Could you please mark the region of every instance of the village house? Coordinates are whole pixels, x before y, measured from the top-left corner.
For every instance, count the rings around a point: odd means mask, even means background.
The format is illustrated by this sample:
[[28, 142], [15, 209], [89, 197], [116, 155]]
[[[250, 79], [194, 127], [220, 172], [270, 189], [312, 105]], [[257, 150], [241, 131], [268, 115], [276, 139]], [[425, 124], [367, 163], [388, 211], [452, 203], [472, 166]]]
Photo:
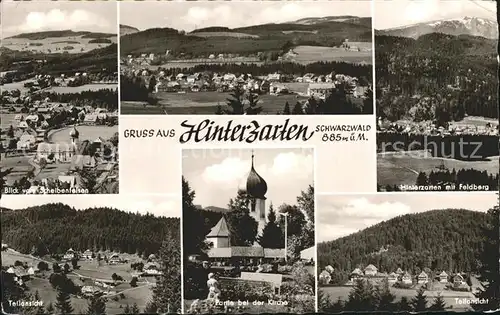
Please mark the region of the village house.
[[225, 220], [223, 216], [215, 226], [214, 226], [206, 237], [208, 242], [210, 242], [213, 244], [213, 248], [226, 248], [230, 247], [229, 230], [226, 220]]
[[330, 274], [334, 272], [334, 268], [330, 265], [329, 265], [325, 267], [325, 270], [330, 273]]
[[108, 261], [110, 265], [111, 264], [117, 264], [121, 262], [121, 260], [118, 254], [114, 253], [116, 254], [112, 254]]
[[464, 284], [465, 282], [463, 276], [459, 274], [456, 274], [453, 279], [453, 282], [455, 286], [459, 286]]
[[319, 280], [321, 284], [329, 284], [331, 280], [331, 276], [329, 272], [325, 270], [324, 270], [320, 273], [319, 278]]
[[423, 271], [417, 276], [417, 283], [420, 284], [424, 284], [428, 282], [429, 278], [427, 274]]
[[7, 269], [7, 273], [11, 274], [14, 276], [13, 280], [19, 284], [19, 285], [23, 285], [24, 283], [30, 279], [30, 275], [23, 266], [12, 266]]
[[364, 270], [364, 274], [367, 276], [376, 276], [377, 274], [378, 269], [372, 264], [369, 264]]
[[81, 293], [85, 296], [92, 296], [98, 294], [102, 292], [100, 288], [96, 286], [92, 285], [86, 285], [81, 288]]
[[93, 260], [94, 253], [91, 250], [87, 249], [82, 255], [83, 258], [87, 260]]
[[412, 284], [412, 279], [411, 275], [407, 272], [406, 272], [402, 275], [401, 280], [401, 282], [404, 284]]
[[360, 268], [355, 268], [352, 273], [351, 272], [350, 278], [354, 280], [360, 278], [364, 277], [363, 276], [363, 273]]
[[159, 266], [158, 264], [153, 262], [150, 262], [146, 264], [143, 269], [143, 275], [146, 276], [153, 276], [160, 275], [163, 273], [159, 270]]
[[67, 250], [63, 257], [64, 260], [71, 260], [75, 258], [76, 258], [76, 252], [71, 248]]
[[387, 279], [388, 279], [389, 284], [393, 284], [397, 282], [398, 280], [398, 275], [395, 273], [393, 272], [389, 274]]
[[37, 140], [35, 136], [30, 134], [23, 134], [19, 139], [17, 143], [17, 149], [20, 150], [27, 150], [31, 148], [31, 147], [35, 145]]
[[335, 84], [333, 83], [310, 83], [308, 88], [307, 91], [307, 95], [311, 97], [316, 97], [322, 99], [326, 99], [335, 89]]
[[438, 276], [439, 282], [443, 283], [447, 283], [448, 281], [448, 274], [444, 271], [442, 271]]

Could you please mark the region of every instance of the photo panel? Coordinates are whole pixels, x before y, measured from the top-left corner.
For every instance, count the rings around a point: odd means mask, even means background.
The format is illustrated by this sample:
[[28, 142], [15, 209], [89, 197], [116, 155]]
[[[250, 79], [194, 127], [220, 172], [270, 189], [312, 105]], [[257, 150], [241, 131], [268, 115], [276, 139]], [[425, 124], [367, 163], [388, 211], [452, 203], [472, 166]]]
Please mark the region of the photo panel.
[[316, 267], [314, 169], [314, 150], [305, 148], [260, 149], [233, 148], [228, 150], [206, 149], [183, 149], [182, 182], [183, 279], [184, 287], [183, 297], [184, 313], [312, 313], [316, 310], [315, 277]]
[[317, 241], [318, 259], [318, 308], [320, 312], [339, 313], [343, 311], [362, 312], [466, 312], [495, 310], [498, 305], [498, 207], [498, 196], [494, 193], [484, 192], [466, 193], [450, 192], [446, 194], [423, 192], [419, 194], [411, 193], [384, 193], [365, 195], [322, 195], [317, 197], [318, 213]]
[[90, 198], [79, 195], [7, 196], [2, 197], [2, 218], [1, 222], [2, 236], [2, 304], [4, 312], [14, 314], [129, 314], [178, 313], [181, 309], [181, 271], [180, 198], [160, 195], [97, 195]]
[[377, 191], [497, 191], [499, 187], [499, 165], [498, 54], [497, 50], [498, 38], [497, 10], [495, 1], [388, 1], [376, 0], [374, 18], [375, 33], [377, 144]]
[[330, 115], [373, 114], [373, 84], [372, 5], [370, 1], [226, 1], [145, 2], [129, 1], [120, 3], [120, 32], [121, 114], [180, 115], [312, 115]]
[[117, 3], [113, 1], [97, 2], [75, 1], [9, 1], [2, 3], [2, 61], [0, 65], [1, 102], [0, 107], [2, 120], [0, 137], [3, 179], [2, 194], [115, 194], [119, 192], [118, 141], [118, 20]]

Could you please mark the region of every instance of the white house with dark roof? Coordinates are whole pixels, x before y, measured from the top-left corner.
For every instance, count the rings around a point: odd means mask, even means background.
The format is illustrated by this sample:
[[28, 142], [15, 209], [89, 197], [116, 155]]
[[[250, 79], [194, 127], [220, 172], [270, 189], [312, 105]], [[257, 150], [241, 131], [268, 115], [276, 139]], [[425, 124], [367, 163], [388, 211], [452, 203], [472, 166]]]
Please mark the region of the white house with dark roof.
[[207, 241], [212, 242], [213, 246], [213, 248], [225, 248], [230, 247], [229, 230], [227, 223], [224, 217], [222, 217], [216, 225], [211, 229], [210, 233], [206, 236], [207, 240]]
[[427, 283], [429, 279], [428, 275], [423, 271], [417, 276], [417, 283], [422, 284]]
[[367, 276], [373, 276], [377, 275], [378, 269], [372, 264], [371, 264], [364, 268], [364, 274]]
[[448, 281], [448, 274], [444, 271], [442, 271], [438, 276], [439, 282], [443, 283], [447, 283]]

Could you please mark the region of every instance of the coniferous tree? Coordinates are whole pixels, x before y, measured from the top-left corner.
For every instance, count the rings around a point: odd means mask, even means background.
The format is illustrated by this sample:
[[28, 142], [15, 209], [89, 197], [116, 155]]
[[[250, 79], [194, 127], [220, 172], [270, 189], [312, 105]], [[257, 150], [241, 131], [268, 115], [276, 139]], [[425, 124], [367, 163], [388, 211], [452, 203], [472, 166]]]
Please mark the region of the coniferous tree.
[[134, 303], [131, 309], [131, 314], [140, 314], [140, 311], [138, 307], [137, 303]]
[[183, 236], [183, 252], [187, 255], [197, 254], [208, 248], [208, 245], [205, 241], [205, 237], [209, 231], [205, 225], [205, 220], [201, 214], [199, 209], [194, 205], [195, 192], [191, 188], [188, 181], [182, 176], [182, 191], [183, 217], [190, 218], [182, 221], [184, 231], [193, 231], [184, 235]]
[[293, 108], [292, 111], [292, 115], [300, 115], [304, 114], [302, 107], [302, 104], [300, 102], [296, 102], [296, 103]]
[[422, 312], [427, 310], [427, 306], [428, 300], [427, 302], [427, 297], [425, 294], [425, 289], [423, 286], [417, 291], [417, 295], [412, 299], [411, 304], [414, 312]]
[[389, 283], [387, 279], [384, 279], [380, 286], [377, 287], [376, 292], [378, 310], [380, 311], [384, 311], [389, 312], [394, 311], [394, 305], [395, 295], [391, 293]]
[[181, 281], [182, 283], [180, 266], [181, 266], [180, 248], [178, 244], [175, 240], [165, 240], [159, 253], [160, 269], [162, 273], [153, 290], [153, 300], [157, 312], [164, 313], [174, 313], [181, 309]]
[[411, 306], [410, 302], [407, 297], [403, 296], [399, 302], [397, 308], [398, 311], [404, 312], [408, 312], [412, 310], [412, 306]]
[[264, 248], [273, 248], [275, 249], [280, 248], [284, 248], [284, 244], [285, 245], [283, 232], [276, 222], [276, 214], [273, 208], [272, 203], [269, 208], [268, 219], [266, 225], [262, 231], [262, 235], [258, 236], [258, 243]]
[[261, 113], [263, 109], [262, 108], [258, 103], [258, 95], [255, 93], [249, 92], [247, 99], [248, 99], [249, 106], [245, 111], [246, 114], [249, 115], [256, 115]]
[[126, 304], [125, 308], [124, 309], [123, 314], [131, 314], [131, 310], [129, 304]]
[[105, 301], [100, 297], [94, 296], [90, 298], [89, 304], [87, 312], [88, 315], [100, 315], [105, 314], [106, 310], [106, 306]]
[[244, 108], [244, 92], [238, 84], [234, 89], [230, 95], [232, 97], [227, 99], [227, 104], [229, 108], [227, 112], [225, 113], [232, 115], [242, 115], [245, 113]]
[[54, 314], [54, 307], [52, 303], [53, 302], [49, 302], [49, 304], [47, 306], [47, 313], [51, 315]]
[[484, 236], [483, 243], [483, 249], [479, 257], [481, 264], [479, 280], [484, 283], [484, 288], [476, 294], [476, 298], [487, 300], [489, 303], [481, 304], [475, 304], [474, 308], [479, 311], [491, 310], [500, 308], [500, 262], [497, 255], [491, 253], [500, 253], [500, 212], [498, 204], [488, 211], [488, 220], [483, 229]]
[[158, 309], [154, 301], [151, 301], [146, 304], [146, 306], [144, 312], [148, 314], [154, 314], [158, 313]]
[[429, 308], [430, 311], [438, 312], [440, 311], [444, 311], [446, 307], [446, 303], [445, 303], [444, 299], [441, 294], [436, 294], [438, 295], [434, 298], [433, 303]]
[[74, 310], [72, 306], [71, 305], [70, 295], [63, 290], [59, 290], [56, 298], [56, 302], [55, 307], [58, 311], [58, 313], [63, 315], [72, 314]]
[[[41, 315], [46, 314], [46, 311], [42, 304], [41, 306], [40, 306], [37, 307], [36, 312], [37, 315]], [[38, 290], [35, 292], [34, 299], [36, 301], [41, 301]]]
[[284, 110], [283, 111], [283, 115], [290, 115], [291, 113], [290, 106], [288, 102], [288, 100], [285, 104]]
[[258, 224], [254, 218], [250, 216], [249, 212], [250, 210], [250, 201], [247, 197], [246, 192], [239, 190], [236, 197], [230, 200], [228, 207], [228, 211], [226, 215], [226, 219], [230, 233], [230, 241], [232, 246], [252, 246], [257, 237]]
[[374, 297], [374, 289], [372, 284], [368, 281], [359, 278], [356, 282], [353, 288], [349, 294], [348, 299], [345, 306], [345, 311], [372, 311], [376, 309], [376, 301]]

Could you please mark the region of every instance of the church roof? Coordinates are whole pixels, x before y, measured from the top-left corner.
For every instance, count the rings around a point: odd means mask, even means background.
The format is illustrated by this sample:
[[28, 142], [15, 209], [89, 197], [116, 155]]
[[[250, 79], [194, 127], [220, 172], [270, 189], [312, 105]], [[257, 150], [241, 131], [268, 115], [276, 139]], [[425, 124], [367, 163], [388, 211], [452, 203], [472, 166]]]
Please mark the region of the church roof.
[[227, 223], [224, 217], [222, 217], [216, 225], [215, 225], [207, 236], [208, 237], [229, 237], [229, 229], [227, 225]]
[[250, 198], [251, 197], [262, 199], [265, 199], [265, 195], [267, 192], [267, 184], [265, 180], [257, 173], [254, 167], [254, 157], [252, 153], [252, 161], [250, 173], [248, 175], [246, 185], [246, 191]]

